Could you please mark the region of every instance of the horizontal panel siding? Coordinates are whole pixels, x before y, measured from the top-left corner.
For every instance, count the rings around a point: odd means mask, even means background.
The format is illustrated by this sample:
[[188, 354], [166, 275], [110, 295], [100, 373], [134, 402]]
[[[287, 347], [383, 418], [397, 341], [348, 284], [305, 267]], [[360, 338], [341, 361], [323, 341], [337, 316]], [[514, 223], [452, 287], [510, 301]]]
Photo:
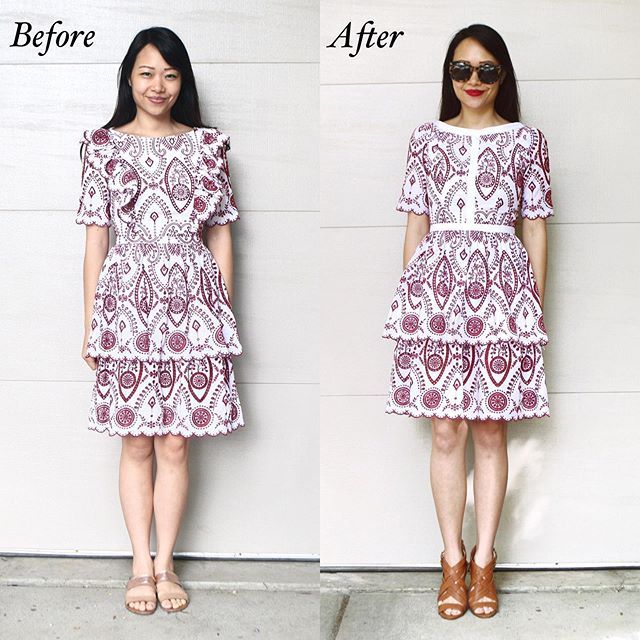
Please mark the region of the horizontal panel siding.
[[[618, 222], [637, 221], [636, 209], [629, 206], [640, 178], [640, 168], [634, 157], [636, 147], [624, 141], [640, 139], [640, 121], [634, 115], [635, 104], [640, 100], [640, 81], [602, 81], [554, 82], [532, 82], [521, 85], [522, 123], [541, 128], [548, 140], [553, 198], [557, 214], [549, 223]], [[425, 121], [438, 118], [439, 85], [379, 85], [322, 87], [321, 144], [322, 226], [382, 226], [403, 225], [406, 217], [394, 211], [404, 177], [409, 137], [415, 127]], [[584, 100], [588, 96], [598, 95], [598, 100]]]
[[[0, 294], [4, 302], [0, 311], [0, 402], [4, 407], [0, 432], [10, 444], [0, 452], [0, 510], [3, 515], [0, 551], [130, 553], [117, 493], [120, 439], [86, 429], [93, 372], [81, 362], [83, 228], [74, 222], [82, 176], [78, 142], [84, 130], [104, 125], [114, 108], [118, 65], [136, 31], [154, 24], [168, 25], [184, 40], [193, 63], [204, 121], [231, 135], [230, 174], [241, 218], [234, 226], [234, 308], [245, 353], [234, 361], [246, 426], [230, 436], [192, 440], [189, 503], [176, 551], [207, 554], [305, 556], [318, 554], [317, 315], [316, 287], [318, 210], [318, 2], [304, 0], [217, 2], [111, 4], [107, 7], [75, 5], [64, 13], [64, 26], [94, 28], [99, 32], [93, 49], [58, 50], [37, 58], [33, 50], [3, 49], [6, 100], [0, 104], [0, 144], [4, 150], [0, 196]], [[27, 18], [39, 29], [46, 29], [56, 18], [27, 1], [20, 14], [2, 8], [4, 42], [11, 41], [12, 21]], [[34, 508], [47, 526], [32, 527]]]
[[[402, 268], [402, 252], [406, 215], [394, 212], [404, 176], [409, 136], [419, 123], [438, 118], [443, 60], [449, 40], [458, 29], [475, 22], [490, 24], [502, 34], [511, 53], [519, 83], [522, 123], [539, 127], [548, 139], [555, 215], [548, 222], [548, 256], [544, 319], [551, 339], [544, 352], [552, 418], [513, 423], [509, 426], [510, 482], [496, 545], [501, 563], [637, 563], [638, 490], [631, 471], [630, 446], [638, 441], [634, 426], [640, 398], [640, 384], [635, 365], [640, 357], [639, 221], [634, 197], [640, 166], [633, 156], [640, 129], [633, 107], [640, 96], [639, 73], [619, 64], [636, 52], [640, 9], [635, 3], [544, 1], [525, 13], [521, 4], [502, 1], [454, 4], [446, 2], [327, 2], [321, 4], [321, 203], [322, 247], [321, 397], [322, 416], [321, 493], [321, 554], [323, 566], [438, 566], [442, 543], [429, 483], [430, 421], [384, 414], [394, 343], [380, 337]], [[350, 58], [347, 50], [325, 48], [350, 20], [354, 34], [370, 18], [379, 30], [405, 30], [392, 49], [367, 49]], [[473, 450], [467, 450], [469, 483], [464, 535], [469, 550], [475, 541], [472, 482]], [[566, 34], [577, 44], [567, 56]], [[627, 527], [611, 527], [612, 522], [632, 523]]]
[[[238, 384], [246, 425], [228, 436], [193, 438], [190, 445], [190, 477], [189, 500], [175, 552], [212, 554], [292, 556], [318, 553], [318, 479], [310, 470], [318, 468], [317, 411], [317, 389], [315, 385], [286, 385]], [[35, 381], [1, 382], [0, 390], [3, 436], [11, 444], [0, 449], [1, 480], [0, 497], [4, 524], [0, 533], [0, 548], [3, 552], [130, 553], [129, 541], [120, 508], [117, 480], [121, 438], [85, 429], [87, 399], [90, 392], [90, 382]], [[37, 513], [39, 526], [34, 526], [33, 513]], [[302, 424], [299, 418], [302, 414], [308, 417]]]
[[[452, 3], [445, 0], [390, 0], [357, 1], [323, 0], [321, 6], [321, 75], [323, 84], [336, 83], [377, 83], [440, 82], [444, 57], [449, 41], [458, 30], [473, 23], [485, 23], [496, 29], [506, 41], [520, 81], [545, 79], [554, 80], [639, 78], [638, 72], [619, 61], [633, 59], [637, 54], [637, 34], [640, 30], [640, 13], [636, 2], [608, 2], [604, 0], [592, 0], [587, 3], [576, 0], [546, 0], [533, 4], [498, 0]], [[354, 58], [347, 54], [356, 52], [357, 33], [368, 19], [374, 21], [376, 32], [405, 31], [392, 47], [362, 49]], [[353, 49], [327, 48], [351, 20]], [[581, 45], [567, 51], [567, 36]]]
[[[239, 65], [214, 68], [205, 65], [195, 69], [204, 120], [231, 136], [229, 164], [232, 183], [238, 195], [237, 203], [241, 210], [305, 211], [318, 209], [317, 179], [318, 165], [317, 135], [318, 121], [317, 66], [269, 65], [263, 67]], [[0, 104], [0, 146], [14, 150], [3, 162], [3, 183], [5, 187], [0, 194], [0, 210], [48, 209], [67, 210], [77, 205], [80, 186], [81, 167], [79, 145], [83, 130], [101, 126], [107, 122], [114, 107], [116, 65], [62, 66], [53, 73], [46, 67], [26, 67], [30, 81], [25, 84], [25, 67], [11, 66], [3, 68], [11, 100]], [[35, 187], [44, 181], [47, 186], [46, 193]]]
[[[318, 303], [313, 283], [317, 267], [317, 213], [241, 212], [241, 219], [232, 225], [236, 265], [234, 271], [234, 310], [244, 354], [233, 358], [237, 381], [268, 383], [313, 383], [317, 381]], [[84, 247], [85, 228], [75, 224], [73, 212], [6, 212], [1, 216], [6, 223], [0, 239], [0, 265], [3, 275], [0, 285], [0, 295], [5, 301], [2, 311], [4, 329], [11, 338], [3, 346], [4, 365], [0, 379], [9, 380], [89, 380], [95, 375], [83, 361], [80, 354], [83, 335], [82, 267]], [[32, 251], [32, 239], [37, 237], [52, 238], [60, 237], [66, 231], [74, 240], [41, 243], [39, 251]], [[292, 308], [306, 309], [306, 318], [303, 324]], [[283, 359], [283, 347], [287, 344], [287, 357]], [[55, 265], [55, 278], [51, 278], [52, 265]]]
[[[500, 563], [547, 564], [638, 563], [637, 540], [640, 533], [640, 513], [635, 466], [637, 428], [630, 418], [640, 413], [640, 394], [606, 393], [598, 394], [551, 394], [550, 401], [553, 417], [516, 422], [508, 428], [509, 466], [508, 490], [496, 544]], [[384, 396], [322, 398], [321, 461], [321, 561], [324, 566], [438, 566], [442, 544], [429, 483], [430, 428], [428, 420], [384, 414]], [[469, 552], [476, 540], [473, 500], [473, 451], [470, 432], [467, 453], [467, 500], [462, 536]]]
[[[545, 295], [545, 323], [550, 337], [544, 352], [548, 391], [571, 393], [640, 392], [640, 378], [636, 372], [636, 363], [640, 361], [640, 333], [637, 326], [640, 313], [640, 291], [637, 280], [640, 269], [640, 223], [607, 225], [587, 224], [550, 224], [548, 231], [548, 262]], [[394, 341], [380, 338], [402, 269], [402, 248], [404, 228], [322, 229], [323, 280], [331, 285], [322, 288], [321, 345], [331, 345], [321, 349], [321, 379], [323, 395], [361, 395], [387, 393], [393, 357]]]
[[111, 0], [106, 6], [99, 3], [59, 3], [51, 14], [43, 9], [43, 3], [30, 1], [20, 3], [4, 4], [0, 7], [0, 30], [2, 41], [8, 44], [14, 42], [18, 20], [32, 23], [31, 36], [40, 31], [48, 31], [55, 20], [63, 20], [55, 26], [56, 32], [95, 31], [91, 46], [87, 48], [77, 43], [74, 47], [50, 48], [45, 56], [38, 56], [38, 52], [43, 52], [47, 37], [43, 37], [43, 46], [35, 50], [33, 46], [9, 48], [5, 46], [0, 53], [0, 64], [30, 63], [47, 64], [77, 62], [80, 57], [85, 64], [113, 62], [117, 54], [123, 56], [130, 42], [138, 31], [154, 26], [164, 26], [175, 32], [186, 44], [192, 63], [207, 62], [227, 64], [273, 62], [318, 63], [318, 4], [316, 0], [193, 0], [165, 3], [143, 1], [133, 4], [124, 0]]

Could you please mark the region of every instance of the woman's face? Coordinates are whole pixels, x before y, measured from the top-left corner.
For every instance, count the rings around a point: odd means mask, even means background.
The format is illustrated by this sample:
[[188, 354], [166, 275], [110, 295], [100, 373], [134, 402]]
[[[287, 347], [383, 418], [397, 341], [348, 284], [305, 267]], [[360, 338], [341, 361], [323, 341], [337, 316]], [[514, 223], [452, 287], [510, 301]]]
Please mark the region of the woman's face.
[[171, 67], [164, 59], [156, 47], [148, 43], [137, 55], [130, 77], [130, 82], [134, 101], [138, 108], [146, 112], [153, 117], [158, 117], [169, 112], [178, 98], [181, 87], [181, 76], [178, 70]]
[[[487, 110], [492, 110], [501, 84], [504, 78], [504, 72], [495, 84], [484, 84], [478, 78], [476, 69], [474, 69], [470, 78], [466, 81], [460, 81], [452, 80], [455, 95], [466, 108], [483, 112]], [[454, 52], [453, 61], [466, 61], [476, 68], [480, 63], [488, 62], [499, 64], [498, 60], [478, 42], [471, 38], [464, 38], [457, 46]], [[482, 92], [477, 95], [472, 95], [467, 91]]]

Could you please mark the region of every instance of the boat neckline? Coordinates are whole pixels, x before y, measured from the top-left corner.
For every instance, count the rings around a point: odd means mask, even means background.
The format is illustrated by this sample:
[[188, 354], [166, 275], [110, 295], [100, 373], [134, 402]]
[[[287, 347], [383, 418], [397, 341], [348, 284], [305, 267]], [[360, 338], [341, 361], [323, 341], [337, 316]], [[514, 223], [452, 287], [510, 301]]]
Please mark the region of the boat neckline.
[[477, 129], [475, 128], [460, 127], [446, 123], [440, 120], [433, 120], [440, 127], [444, 129], [459, 133], [462, 132], [466, 135], [480, 135], [484, 133], [489, 133], [502, 130], [507, 130], [521, 126], [525, 126], [520, 121], [505, 123]]
[[197, 127], [192, 127], [191, 129], [177, 133], [163, 136], [145, 136], [137, 134], [133, 134], [128, 132], [119, 131], [113, 128], [108, 128], [109, 131], [119, 135], [126, 136], [143, 139], [166, 139], [178, 137], [184, 135], [190, 134], [196, 131]]

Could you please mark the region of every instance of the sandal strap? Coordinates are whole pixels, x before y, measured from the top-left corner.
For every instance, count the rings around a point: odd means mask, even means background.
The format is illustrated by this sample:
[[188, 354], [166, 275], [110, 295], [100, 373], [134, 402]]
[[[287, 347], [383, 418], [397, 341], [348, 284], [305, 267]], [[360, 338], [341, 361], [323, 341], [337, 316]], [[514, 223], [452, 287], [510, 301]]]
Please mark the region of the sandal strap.
[[[463, 557], [454, 565], [449, 565], [444, 556], [444, 551], [441, 555], [441, 564], [443, 571], [443, 579], [439, 590], [438, 599], [438, 606], [441, 611], [448, 609], [455, 609], [459, 611], [465, 609], [467, 605], [467, 593], [465, 581], [468, 565], [466, 558], [466, 552], [463, 542], [462, 547]], [[454, 598], [458, 602], [440, 602], [450, 597]]]
[[136, 576], [129, 579], [126, 585], [126, 591], [133, 588], [144, 584], [148, 584], [155, 587], [155, 581], [153, 576], [147, 575], [140, 576]]
[[[178, 575], [173, 571], [169, 570], [165, 570], [155, 574], [158, 587], [158, 599], [162, 601], [173, 598], [184, 599], [185, 603], [178, 607], [164, 607], [161, 602], [160, 606], [166, 611], [171, 612], [177, 612], [182, 610], [188, 606], [190, 600], [180, 581]], [[159, 585], [163, 583], [169, 583], [161, 590]]]
[[[498, 602], [496, 589], [493, 572], [497, 561], [497, 555], [495, 549], [493, 549], [493, 556], [491, 561], [484, 567], [478, 566], [475, 562], [475, 553], [476, 547], [472, 551], [470, 565], [471, 584], [469, 590], [469, 603], [472, 609], [484, 606], [491, 608], [495, 608]], [[488, 598], [488, 600], [483, 600], [483, 598]]]
[[443, 579], [440, 587], [438, 599], [443, 600], [452, 597], [460, 602], [463, 607], [466, 599], [466, 592], [465, 577], [467, 569], [466, 560], [463, 559], [453, 567], [443, 567]]
[[155, 574], [156, 583], [167, 581], [177, 584], [181, 587], [183, 586], [179, 579], [178, 575], [173, 571], [169, 570], [165, 570], [159, 572]]
[[[136, 576], [129, 579], [126, 585], [125, 598], [125, 605], [128, 605], [133, 602], [150, 602], [154, 603], [157, 602], [157, 596], [155, 590], [155, 581], [153, 576], [145, 575], [143, 576]], [[133, 588], [144, 585], [148, 585], [153, 588], [153, 595], [134, 595], [128, 592]]]

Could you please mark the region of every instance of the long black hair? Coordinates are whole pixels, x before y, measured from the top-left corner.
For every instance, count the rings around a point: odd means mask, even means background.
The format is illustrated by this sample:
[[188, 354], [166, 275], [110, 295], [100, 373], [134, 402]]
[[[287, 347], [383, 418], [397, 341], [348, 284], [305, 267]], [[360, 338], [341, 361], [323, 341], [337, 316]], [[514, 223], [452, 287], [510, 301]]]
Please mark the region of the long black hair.
[[485, 24], [472, 24], [456, 32], [449, 44], [443, 65], [442, 91], [440, 105], [440, 120], [444, 121], [453, 118], [461, 112], [461, 104], [454, 91], [452, 80], [449, 75], [449, 64], [453, 59], [454, 52], [458, 44], [466, 38], [472, 38], [478, 42], [493, 55], [502, 66], [503, 79], [496, 97], [494, 108], [499, 115], [511, 122], [518, 122], [520, 118], [519, 96], [514, 68], [505, 42], [497, 31]]
[[197, 90], [193, 71], [187, 50], [180, 38], [170, 29], [163, 27], [153, 27], [139, 31], [131, 43], [119, 68], [118, 77], [118, 93], [116, 107], [110, 120], [102, 128], [118, 127], [129, 122], [135, 117], [137, 108], [132, 95], [132, 89], [128, 82], [136, 57], [142, 48], [149, 44], [155, 46], [167, 63], [178, 70], [181, 76], [181, 87], [179, 95], [171, 110], [171, 117], [178, 122], [193, 127], [204, 127], [201, 115]]

